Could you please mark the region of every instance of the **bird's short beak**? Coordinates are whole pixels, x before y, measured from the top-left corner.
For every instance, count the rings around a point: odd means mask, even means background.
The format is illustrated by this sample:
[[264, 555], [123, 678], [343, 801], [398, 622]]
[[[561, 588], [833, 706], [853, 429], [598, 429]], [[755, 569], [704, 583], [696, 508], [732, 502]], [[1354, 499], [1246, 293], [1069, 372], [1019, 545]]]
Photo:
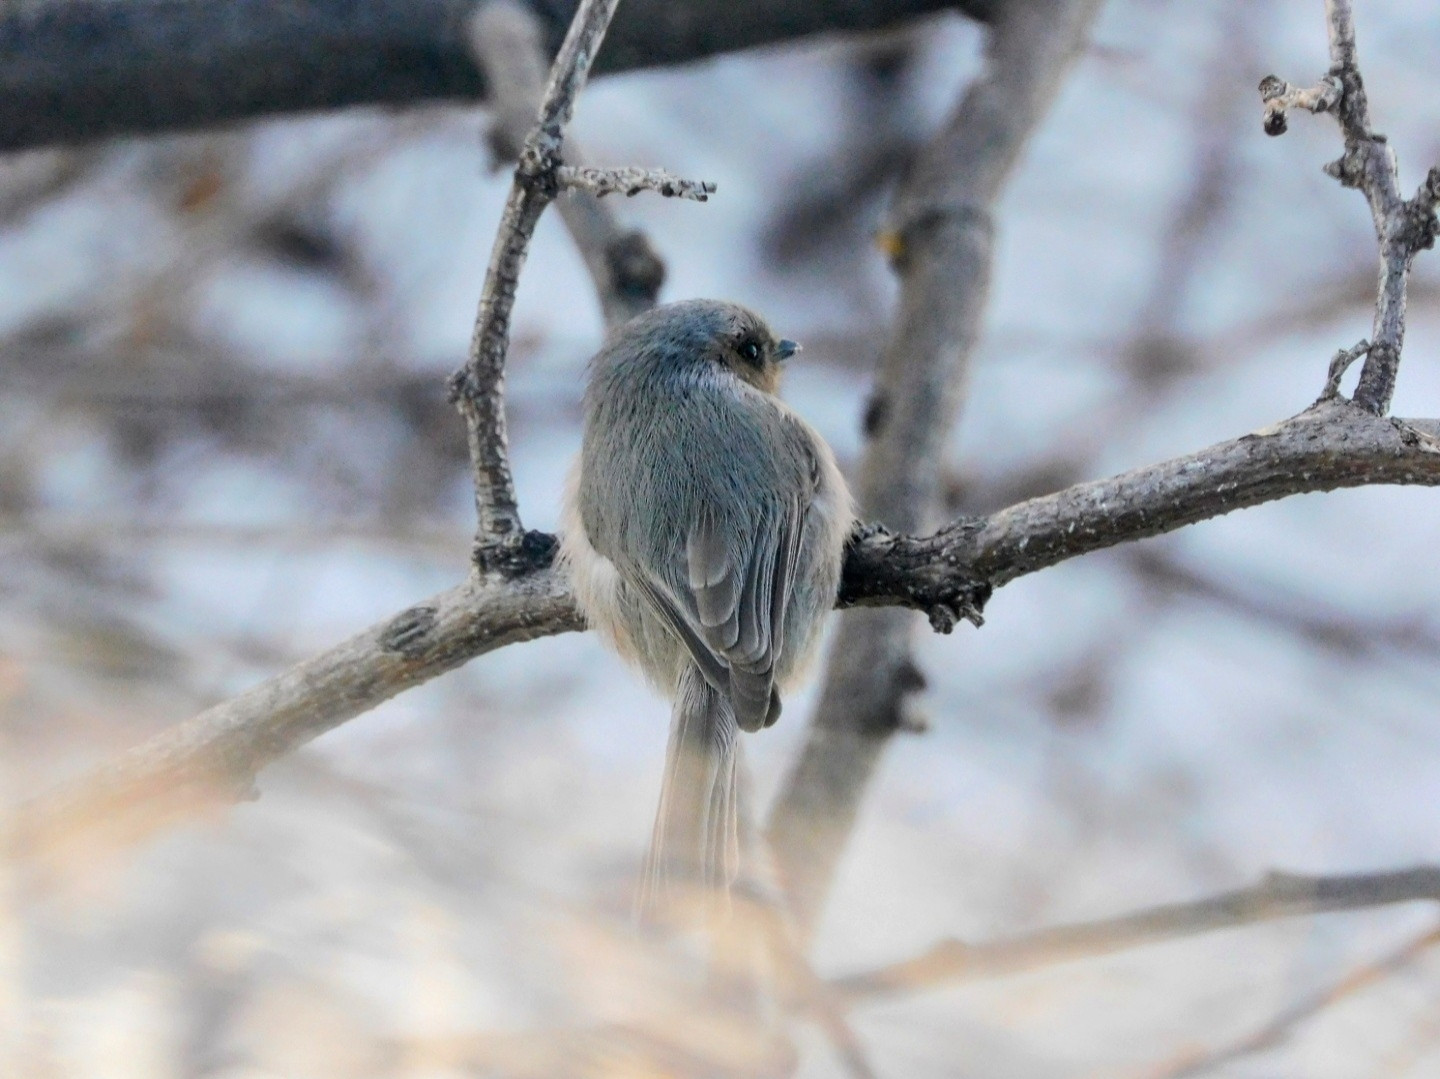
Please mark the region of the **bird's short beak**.
[[798, 343], [792, 340], [786, 339], [782, 339], [777, 343], [776, 350], [776, 354], [780, 360], [786, 360], [802, 350], [802, 346]]

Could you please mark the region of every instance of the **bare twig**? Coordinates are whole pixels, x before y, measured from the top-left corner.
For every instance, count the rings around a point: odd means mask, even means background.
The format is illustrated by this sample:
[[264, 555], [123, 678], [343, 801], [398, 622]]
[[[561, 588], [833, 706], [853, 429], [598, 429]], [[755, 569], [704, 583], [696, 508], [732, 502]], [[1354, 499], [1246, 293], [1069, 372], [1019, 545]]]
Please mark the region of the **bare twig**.
[[679, 178], [661, 169], [644, 169], [636, 167], [602, 168], [583, 166], [561, 166], [557, 172], [557, 177], [562, 187], [590, 193], [598, 197], [613, 194], [635, 195], [643, 191], [653, 191], [665, 196], [704, 202], [716, 191], [716, 185], [709, 181], [696, 181]]
[[1440, 902], [1440, 866], [1424, 866], [1392, 872], [1338, 876], [1313, 876], [1274, 872], [1255, 885], [1192, 902], [1160, 906], [1114, 918], [1058, 926], [1006, 940], [971, 945], [957, 940], [944, 941], [916, 958], [838, 980], [837, 987], [853, 998], [864, 998], [998, 976], [1108, 954], [1150, 944], [1279, 919], [1421, 901]]
[[[491, 143], [498, 159], [513, 161], [520, 156], [545, 87], [546, 65], [542, 26], [536, 13], [518, 0], [489, 0], [478, 8], [471, 20], [471, 48], [478, 65], [490, 84], [492, 117]], [[608, 206], [584, 196], [558, 199], [557, 208], [590, 273], [607, 325], [616, 325], [654, 306], [666, 273], [664, 265], [641, 231], [625, 229]], [[582, 158], [572, 139], [567, 142], [566, 159], [575, 164]], [[571, 166], [561, 166], [556, 175], [563, 187]]]
[[1198, 1055], [1189, 1054], [1183, 1059], [1157, 1072], [1150, 1073], [1148, 1079], [1183, 1079], [1208, 1073], [1229, 1063], [1276, 1047], [1292, 1035], [1297, 1027], [1327, 1009], [1412, 965], [1427, 952], [1440, 945], [1440, 928], [1435, 928], [1415, 938], [1386, 955], [1351, 970], [1333, 984], [1292, 1004], [1258, 1030], [1223, 1048]]
[[481, 571], [511, 572], [510, 558], [524, 538], [508, 457], [508, 439], [503, 398], [505, 360], [509, 341], [509, 319], [529, 243], [542, 212], [559, 191], [556, 177], [565, 128], [619, 0], [582, 0], [551, 70], [534, 125], [523, 148], [493, 248], [482, 292], [467, 364], [450, 379], [451, 397], [465, 418], [473, 468], [478, 521], [476, 560]]
[[1362, 339], [1350, 348], [1337, 350], [1330, 363], [1325, 384], [1322, 390], [1321, 400], [1335, 399], [1340, 396], [1340, 385], [1346, 371], [1360, 358], [1367, 354], [1371, 347], [1368, 341]]
[[[1413, 259], [1420, 250], [1433, 248], [1440, 225], [1434, 210], [1440, 198], [1440, 167], [1432, 168], [1415, 196], [1407, 201], [1400, 194], [1396, 157], [1385, 136], [1371, 130], [1367, 96], [1357, 62], [1354, 26], [1350, 0], [1325, 0], [1331, 62], [1330, 72], [1314, 87], [1300, 90], [1271, 74], [1260, 83], [1267, 134], [1278, 135], [1286, 130], [1286, 109], [1297, 108], [1336, 114], [1344, 137], [1344, 155], [1324, 169], [1344, 186], [1360, 189], [1368, 201], [1380, 250], [1380, 271], [1372, 334], [1355, 394], [1356, 403], [1377, 414], [1387, 413], [1395, 387], [1405, 330], [1406, 291]], [[1332, 364], [1324, 391], [1327, 396], [1338, 392], [1337, 364], [1345, 362], [1347, 354], [1341, 352]]]
[[[992, 240], [990, 213], [1013, 166], [1085, 40], [1099, 0], [1041, 0], [1035, 3], [1005, 5], [990, 34], [986, 73], [968, 88], [943, 130], [920, 152], [896, 195], [884, 239], [901, 286], [899, 310], [866, 417], [869, 444], [858, 491], [863, 516], [909, 533], [930, 527], [937, 513], [944, 446], [961, 400], [966, 364], [979, 334], [988, 288]], [[880, 753], [891, 733], [905, 725], [907, 701], [924, 680], [910, 655], [914, 620], [897, 610], [848, 616], [841, 628], [818, 706], [801, 757], [788, 777], [770, 818], [771, 839], [801, 932], [810, 933]], [[970, 583], [928, 608], [937, 626], [976, 615], [985, 595]]]
[[[555, 540], [532, 532], [514, 557], [512, 577], [470, 580], [394, 617], [224, 703], [20, 808], [8, 826], [12, 848], [38, 858], [70, 840], [93, 841], [98, 834], [134, 840], [185, 814], [249, 791], [257, 771], [309, 740], [468, 660], [509, 644], [584, 628], [566, 583], [552, 567]], [[1179, 528], [1203, 519], [1295, 494], [1374, 484], [1440, 485], [1440, 420], [1384, 420], [1342, 401], [1324, 403], [1273, 427], [1190, 455], [1018, 504], [988, 517], [959, 521], [929, 538], [874, 533], [852, 544], [839, 602], [848, 604], [912, 606], [942, 621], [1003, 583], [1084, 553]]]
[[1339, 103], [1342, 92], [1340, 80], [1335, 75], [1327, 75], [1312, 87], [1300, 88], [1271, 75], [1263, 79], [1259, 87], [1264, 107], [1264, 128], [1266, 135], [1277, 136], [1288, 131], [1287, 110], [1296, 108], [1318, 114], [1332, 111]]

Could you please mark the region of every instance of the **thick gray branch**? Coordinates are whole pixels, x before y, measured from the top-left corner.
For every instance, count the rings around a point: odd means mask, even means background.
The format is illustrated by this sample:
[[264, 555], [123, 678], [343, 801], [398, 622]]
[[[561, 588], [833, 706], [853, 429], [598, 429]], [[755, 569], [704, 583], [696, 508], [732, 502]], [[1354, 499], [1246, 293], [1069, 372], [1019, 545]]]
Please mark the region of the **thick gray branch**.
[[1291, 494], [1381, 483], [1435, 483], [1440, 467], [1440, 425], [1435, 421], [1402, 421], [1379, 418], [1345, 401], [1323, 401], [1290, 420], [1189, 455], [1026, 501], [984, 518], [957, 521], [929, 537], [875, 535], [856, 544], [846, 565], [841, 602], [861, 605], [898, 603], [928, 611], [941, 630], [986, 590], [1084, 553], [1151, 536]]
[[[10, 5], [0, 17], [0, 151], [201, 127], [270, 115], [362, 105], [389, 105], [440, 99], [481, 101], [487, 84], [472, 62], [467, 23], [472, 0], [65, 0], [33, 5]], [[986, 18], [995, 0], [632, 0], [627, 0], [598, 64], [601, 73], [680, 64], [716, 54], [823, 33], [869, 31], [947, 8]], [[547, 53], [556, 51], [576, 8], [575, 0], [526, 0], [543, 27]]]
[[1311, 876], [1271, 872], [1256, 885], [1193, 902], [1165, 905], [1109, 919], [1059, 926], [1007, 940], [972, 945], [955, 939], [942, 942], [916, 958], [838, 980], [837, 987], [855, 999], [1000, 976], [1171, 940], [1278, 919], [1420, 901], [1440, 902], [1440, 867], [1424, 866], [1392, 872], [1338, 876]]
[[[1040, 0], [1004, 6], [990, 33], [986, 72], [968, 88], [945, 126], [922, 151], [897, 192], [884, 238], [900, 283], [899, 311], [883, 355], [866, 422], [868, 444], [857, 491], [863, 517], [902, 532], [924, 531], [935, 523], [943, 452], [960, 405], [969, 356], [980, 334], [990, 275], [993, 208], [1014, 165], [1086, 40], [1100, 0]], [[822, 695], [802, 753], [771, 814], [771, 841], [801, 930], [810, 932], [887, 737], [902, 726], [908, 698], [924, 681], [910, 655], [914, 618], [894, 610], [847, 616], [834, 645]], [[975, 602], [956, 601], [956, 613], [971, 613]]]
[[[19, 809], [8, 829], [13, 848], [36, 859], [105, 836], [133, 840], [206, 805], [247, 792], [259, 770], [297, 747], [414, 686], [504, 645], [584, 628], [565, 581], [552, 567], [554, 539], [531, 532], [514, 557], [510, 575], [473, 580], [417, 605], [167, 732]], [[1165, 532], [1246, 506], [1302, 493], [1373, 484], [1440, 485], [1440, 422], [1382, 419], [1344, 402], [1326, 402], [1272, 428], [1162, 463], [1018, 504], [986, 518], [957, 522], [932, 537], [873, 535], [854, 543], [847, 564], [840, 603], [906, 604], [931, 613], [981, 598], [990, 588], [1089, 551]]]

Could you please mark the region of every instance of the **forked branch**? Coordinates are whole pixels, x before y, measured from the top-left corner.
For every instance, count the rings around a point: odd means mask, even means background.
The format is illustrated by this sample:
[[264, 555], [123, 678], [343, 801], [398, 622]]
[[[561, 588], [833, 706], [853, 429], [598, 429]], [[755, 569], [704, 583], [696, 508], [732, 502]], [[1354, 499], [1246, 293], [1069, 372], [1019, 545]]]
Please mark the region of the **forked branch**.
[[[499, 161], [513, 161], [521, 155], [546, 85], [547, 54], [544, 49], [544, 29], [534, 10], [518, 0], [485, 0], [470, 19], [470, 42], [476, 64], [489, 83], [491, 95], [490, 143]], [[610, 207], [591, 196], [560, 197], [555, 205], [590, 274], [607, 325], [617, 325], [655, 305], [665, 274], [665, 266], [641, 231], [624, 228]], [[557, 178], [561, 186], [577, 187], [569, 176], [581, 162], [581, 155], [573, 139], [567, 139], [565, 157], [571, 164], [558, 167]], [[699, 185], [713, 191], [714, 185]]]
[[[1411, 266], [1418, 251], [1433, 248], [1440, 225], [1435, 212], [1440, 196], [1440, 167], [1431, 168], [1415, 196], [1408, 200], [1401, 197], [1395, 153], [1384, 136], [1371, 128], [1368, 98], [1358, 64], [1351, 0], [1325, 0], [1331, 62], [1330, 70], [1314, 87], [1297, 88], [1274, 75], [1265, 77], [1259, 87], [1265, 111], [1264, 130], [1274, 136], [1287, 131], [1286, 111], [1293, 108], [1336, 115], [1344, 138], [1344, 154], [1324, 169], [1344, 186], [1359, 189], [1368, 201], [1380, 250], [1380, 274], [1371, 340], [1338, 354], [1335, 363], [1366, 355], [1353, 400], [1362, 407], [1381, 416], [1390, 410], [1405, 333], [1406, 293]], [[1337, 395], [1340, 373], [1333, 364], [1322, 395]]]
[[[544, 211], [567, 183], [577, 183], [572, 170], [567, 173], [561, 156], [565, 130], [619, 0], [582, 0], [549, 73], [534, 123], [522, 147], [486, 273], [467, 362], [450, 380], [450, 396], [465, 419], [474, 479], [478, 523], [475, 550], [476, 567], [483, 573], [513, 574], [524, 569], [524, 558], [517, 558], [525, 539], [510, 465], [504, 399], [504, 374], [510, 334], [510, 319], [521, 273], [536, 225]], [[502, 83], [507, 90], [522, 89], [526, 78], [522, 57], [519, 66], [504, 69]], [[477, 42], [476, 49], [480, 62], [501, 73], [500, 62]]]
[[504, 397], [504, 376], [512, 311], [520, 275], [535, 228], [545, 208], [557, 193], [556, 173], [565, 127], [619, 0], [582, 0], [551, 70], [534, 125], [522, 149], [486, 273], [467, 362], [450, 380], [450, 396], [465, 419], [474, 477], [478, 528], [475, 552], [477, 565], [482, 571], [503, 570], [524, 536], [509, 460]]

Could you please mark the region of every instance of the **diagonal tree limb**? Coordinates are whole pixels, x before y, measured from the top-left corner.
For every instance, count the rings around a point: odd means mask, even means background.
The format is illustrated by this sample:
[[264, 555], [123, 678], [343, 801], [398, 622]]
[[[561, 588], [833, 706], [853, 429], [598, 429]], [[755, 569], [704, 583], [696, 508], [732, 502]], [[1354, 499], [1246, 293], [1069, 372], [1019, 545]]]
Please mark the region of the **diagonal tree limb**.
[[1418, 461], [1440, 458], [1440, 425], [1435, 421], [1374, 419], [1349, 402], [1321, 402], [1289, 420], [1192, 454], [1022, 502], [980, 519], [962, 519], [925, 538], [873, 535], [850, 552], [841, 586], [841, 601], [854, 606], [901, 602], [928, 613], [941, 631], [955, 621], [956, 606], [966, 598], [965, 585], [993, 588], [1084, 553], [1155, 535], [1293, 493], [1378, 482], [1429, 482], [1413, 469]]
[[[1109, 920], [1062, 926], [1006, 941], [973, 946], [950, 942], [958, 961], [956, 968], [936, 971], [940, 976], [898, 984], [874, 985], [865, 974], [830, 983], [832, 991], [849, 991], [854, 1006], [890, 993], [1010, 974], [1213, 931], [1243, 927], [1276, 919], [1418, 901], [1440, 901], [1440, 868], [1426, 866], [1396, 872], [1325, 877], [1272, 873], [1255, 886], [1188, 904], [1176, 904]], [[739, 1037], [742, 1029], [731, 1025], [719, 1039], [713, 1025], [697, 1039], [695, 1025], [713, 1021], [724, 1005], [699, 995], [663, 1001], [667, 1015], [635, 1024], [464, 1037], [443, 1044], [443, 1059], [461, 1061], [488, 1074], [520, 1074], [513, 1061], [525, 1061], [524, 1075], [578, 1074], [587, 1058], [625, 1059], [633, 1072], [674, 1074], [677, 1066], [686, 1067], [684, 1074], [778, 1074], [785, 1047], [779, 1043]], [[1323, 989], [1302, 997], [1257, 1030], [1220, 1049], [1184, 1052], [1143, 1073], [1151, 1079], [1179, 1079], [1209, 1072], [1223, 1064], [1276, 1046], [1298, 1026], [1336, 1003], [1406, 968], [1440, 942], [1440, 929], [1432, 928], [1376, 959], [1357, 966]], [[721, 1061], [716, 1046], [742, 1047], [777, 1071], [740, 1070], [734, 1057]]]
[[[867, 450], [857, 493], [862, 517], [906, 533], [932, 526], [938, 507], [942, 454], [960, 403], [970, 354], [978, 338], [988, 291], [992, 241], [991, 213], [1018, 157], [1045, 114], [1075, 56], [1083, 49], [1099, 0], [1041, 0], [1005, 6], [990, 31], [985, 72], [969, 87], [942, 131], [919, 153], [895, 197], [885, 238], [901, 286], [899, 309], [866, 418]], [[914, 619], [899, 610], [847, 616], [833, 645], [824, 688], [800, 758], [788, 776], [770, 818], [771, 841], [801, 932], [809, 938], [866, 790], [890, 735], [904, 725], [907, 700], [924, 681], [910, 654]], [[954, 613], [973, 616], [976, 603], [955, 602]]]
[[[412, 607], [157, 736], [102, 767], [29, 804], [6, 827], [4, 849], [18, 858], [43, 863], [137, 840], [228, 802], [253, 796], [256, 772], [332, 727], [479, 655], [505, 645], [585, 628], [562, 577], [551, 569], [540, 569], [513, 580], [472, 579]], [[546, 560], [552, 552], [539, 549], [534, 556]]]
[[[0, 151], [198, 128], [275, 115], [354, 106], [483, 100], [489, 87], [472, 62], [466, 24], [472, 0], [126, 0], [65, 0], [53, 3], [10, 5], [0, 19]], [[598, 69], [602, 73], [681, 64], [721, 53], [825, 33], [870, 31], [947, 9], [986, 19], [999, 0], [645, 0], [627, 0]], [[527, 0], [543, 30], [547, 55], [556, 51], [576, 8], [576, 0]]]
[[978, 944], [952, 940], [942, 942], [915, 958], [837, 980], [833, 985], [855, 1001], [968, 981], [1002, 976], [1206, 933], [1288, 918], [1414, 902], [1440, 902], [1440, 866], [1421, 866], [1397, 871], [1336, 876], [1317, 876], [1272, 872], [1255, 885], [1195, 901], [1159, 906], [1112, 918], [1052, 927], [1017, 937]]
[[[251, 790], [256, 773], [293, 749], [413, 687], [501, 646], [585, 628], [563, 577], [553, 567], [555, 541], [532, 532], [516, 556], [515, 574], [473, 579], [400, 613], [15, 809], [3, 832], [10, 850], [33, 861], [110, 840], [135, 841], [209, 806], [230, 802]], [[931, 538], [875, 534], [856, 540], [849, 554], [839, 603], [908, 605], [942, 619], [963, 602], [977, 602], [990, 588], [1090, 551], [1177, 529], [1200, 520], [1292, 495], [1374, 484], [1440, 485], [1440, 421], [1382, 419], [1343, 401], [1328, 401], [1268, 429], [1176, 459], [1020, 503], [988, 517], [958, 521]]]

